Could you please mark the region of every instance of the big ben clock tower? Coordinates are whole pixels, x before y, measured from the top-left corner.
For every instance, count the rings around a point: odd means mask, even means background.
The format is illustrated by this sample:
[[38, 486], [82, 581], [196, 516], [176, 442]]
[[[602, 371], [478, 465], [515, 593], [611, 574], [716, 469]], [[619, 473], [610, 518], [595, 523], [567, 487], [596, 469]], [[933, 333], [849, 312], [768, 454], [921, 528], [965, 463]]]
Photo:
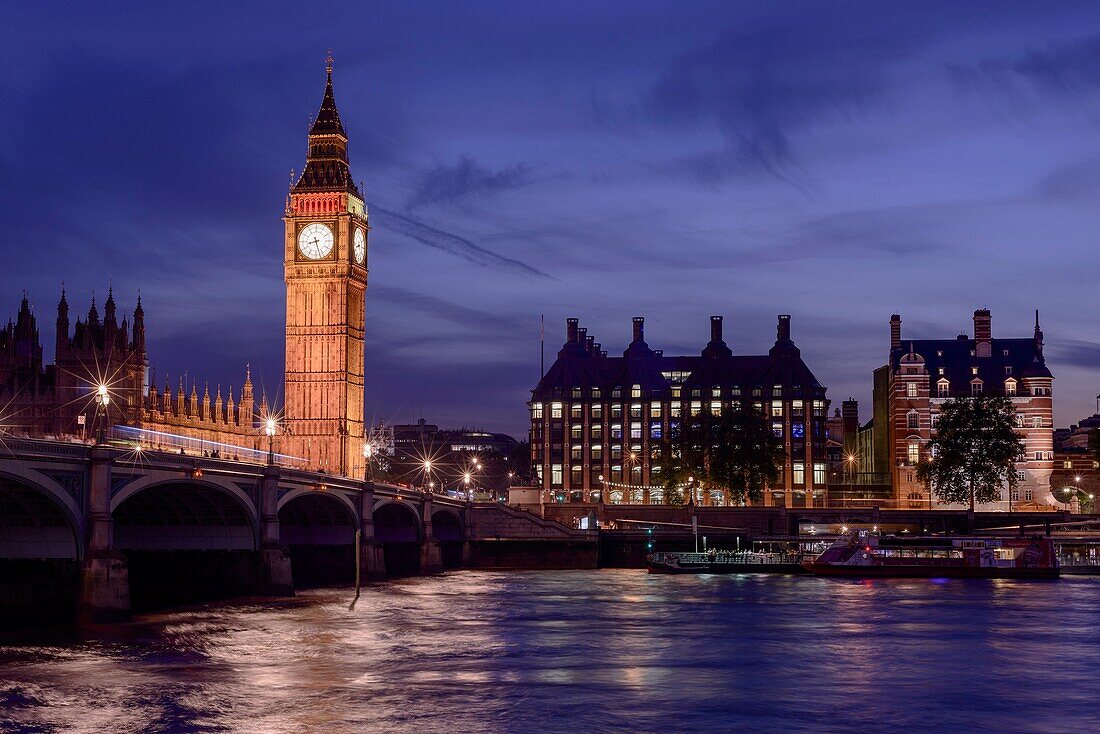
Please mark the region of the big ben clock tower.
[[289, 194], [285, 215], [284, 269], [286, 288], [285, 427], [284, 452], [307, 460], [309, 468], [350, 476], [364, 477], [364, 296], [367, 285], [367, 252], [368, 216], [363, 199], [350, 174], [347, 150], [348, 140], [333, 98], [331, 54], [327, 61], [327, 83], [321, 105], [308, 137], [308, 154], [305, 168]]

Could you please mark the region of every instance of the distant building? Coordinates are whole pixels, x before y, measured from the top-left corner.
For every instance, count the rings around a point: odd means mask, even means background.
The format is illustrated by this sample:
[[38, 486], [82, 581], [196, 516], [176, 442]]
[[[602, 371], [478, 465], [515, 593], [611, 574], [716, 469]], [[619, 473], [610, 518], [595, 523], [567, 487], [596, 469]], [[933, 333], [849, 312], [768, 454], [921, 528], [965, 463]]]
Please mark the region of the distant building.
[[[664, 501], [659, 472], [651, 457], [661, 440], [683, 416], [708, 411], [717, 413], [735, 403], [750, 406], [768, 417], [774, 432], [784, 440], [784, 460], [780, 482], [765, 492], [765, 505], [820, 506], [825, 500], [827, 392], [803, 361], [791, 337], [790, 316], [780, 315], [775, 343], [767, 355], [735, 356], [722, 337], [722, 316], [711, 316], [711, 339], [698, 356], [667, 356], [645, 343], [643, 317], [633, 319], [633, 339], [621, 357], [609, 357], [574, 317], [567, 320], [567, 338], [555, 361], [534, 389], [530, 403], [532, 467], [535, 481], [553, 500], [647, 504]], [[716, 491], [700, 500], [707, 504], [721, 502], [721, 494]]]
[[1051, 489], [1055, 499], [1064, 506], [1069, 501], [1079, 500], [1085, 511], [1095, 512], [1096, 501], [1100, 496], [1100, 463], [1097, 452], [1100, 447], [1100, 411], [1065, 429], [1058, 429], [1054, 434], [1055, 445], [1054, 468], [1051, 477]]
[[927, 444], [934, 434], [940, 407], [946, 400], [991, 394], [1009, 398], [1016, 411], [1018, 433], [1026, 445], [1025, 457], [1017, 466], [1019, 484], [1012, 495], [1001, 500], [1018, 508], [1053, 504], [1050, 479], [1054, 464], [1052, 413], [1052, 375], [1043, 357], [1043, 337], [1037, 314], [1032, 338], [995, 339], [992, 335], [990, 311], [981, 309], [974, 312], [974, 338], [959, 334], [955, 339], [902, 340], [901, 317], [895, 313], [890, 320], [890, 348], [888, 364], [875, 372], [874, 419], [860, 434], [861, 462], [890, 472], [896, 506], [916, 508], [931, 506], [927, 489], [916, 477], [916, 465], [927, 456]]

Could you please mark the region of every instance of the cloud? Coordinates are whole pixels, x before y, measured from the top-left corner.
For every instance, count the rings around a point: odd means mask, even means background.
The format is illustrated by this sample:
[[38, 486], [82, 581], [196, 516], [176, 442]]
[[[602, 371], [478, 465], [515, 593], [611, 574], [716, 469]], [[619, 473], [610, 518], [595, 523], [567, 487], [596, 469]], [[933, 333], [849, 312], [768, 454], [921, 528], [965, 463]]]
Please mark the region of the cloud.
[[454, 166], [440, 164], [421, 172], [417, 178], [414, 191], [407, 201], [407, 207], [412, 208], [428, 205], [452, 204], [474, 199], [486, 198], [494, 194], [528, 185], [531, 181], [531, 168], [525, 164], [520, 163], [494, 171], [482, 165], [474, 158], [462, 156]]
[[499, 330], [501, 337], [514, 332], [519, 328], [517, 318], [459, 305], [437, 297], [396, 287], [376, 286], [371, 289], [374, 298], [386, 303], [387, 307], [399, 306], [401, 310], [413, 309], [456, 325], [466, 327], [475, 331], [483, 331], [487, 328]]
[[415, 240], [427, 246], [443, 251], [484, 267], [499, 266], [546, 278], [553, 277], [548, 274], [519, 260], [503, 256], [481, 247], [467, 239], [432, 227], [406, 216], [371, 204], [370, 209], [375, 216], [382, 215], [376, 219], [381, 226]]
[[954, 82], [964, 90], [991, 83], [1010, 89], [1022, 86], [1033, 91], [1069, 95], [1089, 94], [1100, 88], [1100, 34], [1069, 41], [1053, 41], [1040, 48], [1028, 48], [1014, 55], [987, 58], [975, 64], [948, 64], [947, 69]]
[[1078, 367], [1093, 369], [1100, 363], [1100, 344], [1092, 342], [1075, 340], [1061, 340], [1047, 348], [1048, 364], [1052, 363], [1067, 364]]
[[597, 101], [594, 115], [614, 125], [617, 117], [645, 121], [679, 136], [692, 133], [717, 134], [718, 144], [674, 159], [670, 167], [702, 183], [715, 184], [737, 173], [762, 171], [785, 178], [795, 158], [796, 135], [832, 119], [853, 114], [882, 99], [889, 88], [888, 75], [892, 67], [911, 55], [912, 39], [884, 28], [872, 34], [856, 25], [802, 22], [780, 26], [725, 34], [712, 43], [678, 56], [628, 110], [619, 113]]

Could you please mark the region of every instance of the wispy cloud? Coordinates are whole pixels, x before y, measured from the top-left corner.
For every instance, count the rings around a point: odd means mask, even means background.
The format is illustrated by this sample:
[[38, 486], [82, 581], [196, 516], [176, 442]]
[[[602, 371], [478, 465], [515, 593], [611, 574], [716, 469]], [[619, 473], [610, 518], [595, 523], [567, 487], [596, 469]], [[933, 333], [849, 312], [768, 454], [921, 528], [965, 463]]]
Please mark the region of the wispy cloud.
[[417, 176], [414, 190], [407, 202], [409, 209], [427, 205], [452, 204], [471, 200], [482, 199], [501, 192], [522, 187], [531, 183], [532, 168], [522, 162], [494, 171], [480, 163], [477, 159], [462, 155], [454, 165], [438, 164], [422, 172]]
[[463, 237], [431, 227], [407, 216], [371, 204], [370, 209], [376, 216], [381, 215], [377, 221], [380, 225], [430, 247], [443, 251], [484, 267], [500, 266], [545, 278], [553, 278], [549, 274], [517, 259], [505, 257], [484, 248]]
[[1100, 90], [1100, 35], [1093, 35], [1073, 40], [1051, 42], [1040, 48], [1027, 48], [1016, 54], [987, 58], [973, 65], [953, 63], [948, 65], [948, 70], [955, 82], [963, 86], [993, 82], [1005, 86], [1026, 85], [1035, 91], [1063, 94], [1076, 94]]

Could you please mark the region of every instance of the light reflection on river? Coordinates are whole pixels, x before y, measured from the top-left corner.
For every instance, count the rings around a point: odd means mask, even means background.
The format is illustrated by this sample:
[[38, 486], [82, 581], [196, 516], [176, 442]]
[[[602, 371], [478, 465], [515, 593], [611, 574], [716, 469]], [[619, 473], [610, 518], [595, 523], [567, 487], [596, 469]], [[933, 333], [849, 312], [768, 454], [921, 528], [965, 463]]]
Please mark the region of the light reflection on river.
[[138, 622], [79, 639], [36, 634], [34, 642], [0, 641], [0, 731], [131, 732], [344, 732], [841, 731], [1097, 731], [1100, 718], [1100, 578], [1068, 578], [1055, 582], [881, 580], [865, 582], [774, 576], [674, 577], [610, 570], [530, 573], [461, 572], [370, 587], [351, 610], [346, 588], [307, 592], [292, 600], [223, 604], [141, 617]]

